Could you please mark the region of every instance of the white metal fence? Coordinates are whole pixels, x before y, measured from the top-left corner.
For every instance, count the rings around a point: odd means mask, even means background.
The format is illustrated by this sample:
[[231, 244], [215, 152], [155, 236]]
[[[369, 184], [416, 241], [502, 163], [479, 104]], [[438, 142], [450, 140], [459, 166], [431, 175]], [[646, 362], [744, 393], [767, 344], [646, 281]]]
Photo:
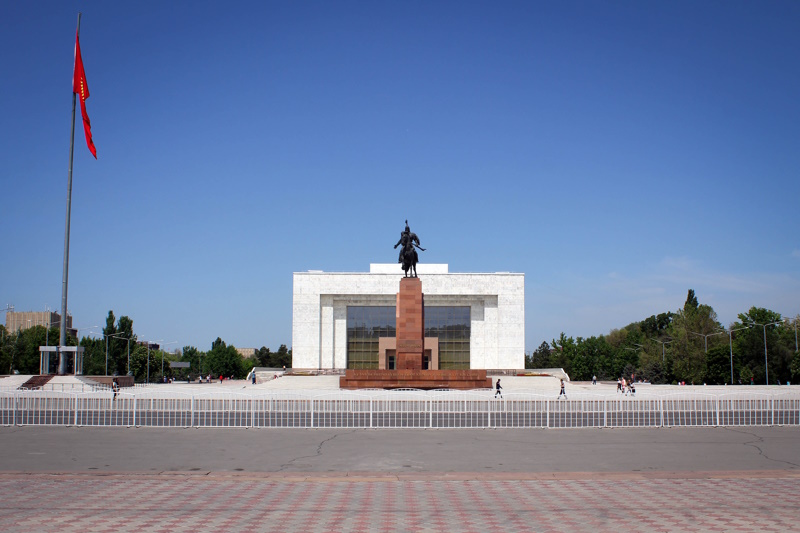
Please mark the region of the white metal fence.
[[800, 391], [744, 392], [709, 394], [696, 392], [656, 394], [649, 392], [634, 397], [617, 395], [571, 394], [569, 399], [555, 399], [552, 394], [541, 392], [510, 392], [497, 399], [488, 391], [271, 391], [267, 393], [205, 392], [183, 392], [175, 390], [130, 389], [115, 396], [109, 391], [0, 391], [0, 425], [197, 427], [384, 428], [525, 428], [654, 427], [672, 426], [685, 427], [800, 425]]

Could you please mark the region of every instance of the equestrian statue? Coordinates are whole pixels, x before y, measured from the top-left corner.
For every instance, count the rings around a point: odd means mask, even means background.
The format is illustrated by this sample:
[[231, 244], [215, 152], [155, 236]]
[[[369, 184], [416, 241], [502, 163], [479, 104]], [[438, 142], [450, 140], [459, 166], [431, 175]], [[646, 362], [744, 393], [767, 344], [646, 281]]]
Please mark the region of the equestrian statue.
[[417, 235], [411, 232], [406, 219], [404, 231], [401, 234], [400, 239], [394, 246], [395, 249], [402, 245], [399, 255], [398, 262], [402, 264], [402, 268], [404, 272], [404, 277], [417, 277], [416, 266], [418, 259], [417, 248], [422, 251], [426, 250], [420, 246], [420, 241]]

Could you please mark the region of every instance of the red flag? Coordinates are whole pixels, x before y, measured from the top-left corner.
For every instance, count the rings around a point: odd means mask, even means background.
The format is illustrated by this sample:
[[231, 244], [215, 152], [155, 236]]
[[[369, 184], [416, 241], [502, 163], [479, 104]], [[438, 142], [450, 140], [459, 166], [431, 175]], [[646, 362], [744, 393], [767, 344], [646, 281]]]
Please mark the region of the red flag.
[[84, 129], [88, 148], [94, 157], [97, 158], [95, 146], [92, 139], [91, 126], [89, 118], [86, 109], [85, 100], [90, 96], [89, 92], [82, 60], [79, 42], [79, 37], [76, 32], [75, 55], [75, 60], [73, 80], [73, 92], [78, 95], [80, 100]]

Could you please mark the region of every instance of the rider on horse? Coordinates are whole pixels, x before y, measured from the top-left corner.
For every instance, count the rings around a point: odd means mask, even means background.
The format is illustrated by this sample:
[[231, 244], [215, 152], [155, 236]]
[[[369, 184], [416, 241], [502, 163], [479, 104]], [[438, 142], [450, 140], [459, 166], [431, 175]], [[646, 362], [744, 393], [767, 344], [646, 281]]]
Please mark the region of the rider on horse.
[[420, 242], [418, 237], [415, 233], [411, 232], [406, 219], [405, 229], [401, 234], [400, 240], [395, 244], [395, 248], [402, 245], [398, 260], [398, 262], [403, 264], [403, 269], [407, 275], [410, 268], [416, 278], [416, 264], [418, 261], [418, 256], [416, 252], [415, 247], [425, 252], [425, 249], [420, 246]]

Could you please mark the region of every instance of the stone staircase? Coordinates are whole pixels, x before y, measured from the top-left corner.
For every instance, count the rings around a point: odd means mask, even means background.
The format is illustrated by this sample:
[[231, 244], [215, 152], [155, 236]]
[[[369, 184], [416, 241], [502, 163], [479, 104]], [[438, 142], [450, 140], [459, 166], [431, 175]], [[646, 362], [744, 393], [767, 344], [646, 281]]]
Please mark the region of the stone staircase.
[[51, 380], [55, 376], [51, 375], [34, 375], [19, 387], [20, 390], [29, 390], [40, 389]]

